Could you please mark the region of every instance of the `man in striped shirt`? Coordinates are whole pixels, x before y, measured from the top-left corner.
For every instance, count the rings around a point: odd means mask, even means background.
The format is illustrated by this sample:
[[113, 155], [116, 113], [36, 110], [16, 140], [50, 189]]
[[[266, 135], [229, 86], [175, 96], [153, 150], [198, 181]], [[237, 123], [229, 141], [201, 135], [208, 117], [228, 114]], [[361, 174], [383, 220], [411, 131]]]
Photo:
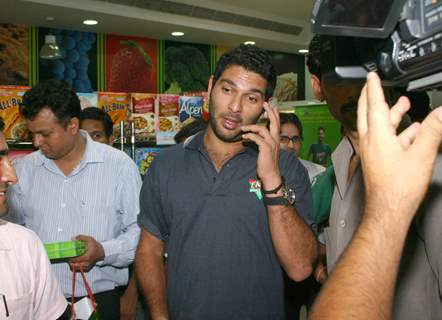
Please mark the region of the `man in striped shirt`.
[[[34, 137], [33, 143], [39, 150], [21, 159], [15, 166], [20, 182], [11, 188], [9, 200], [11, 210], [10, 214], [27, 227], [35, 231], [44, 242], [68, 241], [73, 238], [86, 242], [86, 253], [65, 263], [55, 263], [53, 267], [66, 297], [72, 296], [72, 267], [83, 267], [87, 272], [86, 276], [98, 303], [98, 311], [103, 319], [119, 319], [119, 300], [122, 286], [126, 286], [128, 279], [127, 267], [133, 260], [140, 230], [136, 222], [139, 209], [139, 195], [141, 181], [136, 165], [126, 154], [107, 145], [93, 141], [86, 132], [79, 129], [81, 109], [77, 95], [63, 83], [53, 80], [35, 86], [24, 95], [20, 111]], [[87, 295], [81, 277], [77, 277], [75, 297], [80, 298]]]

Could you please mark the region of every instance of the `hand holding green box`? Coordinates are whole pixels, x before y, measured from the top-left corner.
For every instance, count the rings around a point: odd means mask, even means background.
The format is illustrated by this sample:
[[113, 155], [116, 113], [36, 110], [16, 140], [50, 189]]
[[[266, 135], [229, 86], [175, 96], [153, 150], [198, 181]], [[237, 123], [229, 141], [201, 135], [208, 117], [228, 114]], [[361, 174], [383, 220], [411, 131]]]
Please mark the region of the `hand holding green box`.
[[85, 243], [82, 241], [75, 240], [73, 241], [60, 242], [52, 243], [48, 243], [44, 244], [45, 249], [50, 260], [68, 258], [76, 257], [81, 255], [85, 253], [86, 249]]

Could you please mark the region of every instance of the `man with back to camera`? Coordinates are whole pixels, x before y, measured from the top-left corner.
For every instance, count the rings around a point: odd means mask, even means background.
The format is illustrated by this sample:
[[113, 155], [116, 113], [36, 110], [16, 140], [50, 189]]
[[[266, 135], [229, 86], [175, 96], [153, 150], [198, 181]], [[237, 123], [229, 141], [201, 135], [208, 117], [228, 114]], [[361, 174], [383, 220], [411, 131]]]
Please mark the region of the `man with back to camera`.
[[[293, 154], [279, 150], [279, 114], [276, 108], [269, 106], [268, 101], [272, 94], [276, 79], [274, 68], [267, 53], [258, 47], [242, 45], [223, 55], [218, 62], [215, 72], [209, 81], [208, 92], [210, 99], [210, 119], [208, 128], [182, 144], [165, 149], [154, 161], [145, 178], [140, 196], [140, 213], [139, 220], [142, 230], [136, 257], [136, 269], [139, 282], [151, 312], [152, 319], [285, 319], [282, 267], [293, 280], [301, 281], [311, 273], [317, 245], [312, 231], [302, 218], [310, 213], [311, 195], [307, 171]], [[271, 121], [270, 130], [255, 123], [265, 110]], [[167, 245], [167, 276], [164, 262], [165, 242]], [[245, 141], [256, 143], [258, 149], [243, 145]], [[293, 193], [296, 199], [293, 205]]]
[[[322, 81], [321, 64], [321, 36], [315, 36], [311, 42], [307, 63], [311, 75], [311, 79], [314, 95], [320, 100], [327, 100], [331, 114], [344, 126], [344, 137], [332, 155], [332, 161], [336, 178], [329, 220], [329, 225], [324, 231], [327, 256], [327, 267], [329, 272], [333, 270], [337, 261], [349, 243], [361, 221], [363, 209], [365, 202], [365, 188], [360, 163], [358, 137], [356, 129], [357, 113], [357, 103], [362, 87], [358, 85], [332, 85]], [[442, 175], [440, 163], [442, 159], [439, 155], [436, 164], [435, 169], [429, 191], [409, 231], [400, 266], [393, 308], [393, 319], [403, 320], [414, 319], [438, 319], [442, 313], [442, 279], [439, 275], [442, 271], [442, 254], [440, 247], [442, 224], [442, 220], [438, 215], [442, 208]], [[399, 122], [400, 118], [393, 120]]]
[[[415, 214], [426, 194], [430, 184], [442, 137], [442, 108], [440, 107], [430, 113], [421, 124], [415, 123], [400, 133], [396, 133], [400, 119], [410, 107], [409, 101], [401, 98], [390, 110], [386, 102], [379, 77], [373, 72], [367, 75], [367, 83], [362, 92], [358, 104], [358, 134], [359, 150], [366, 191], [366, 203], [362, 220], [349, 245], [340, 259], [316, 302], [310, 320], [354, 319], [375, 320], [391, 319], [393, 300], [396, 280], [402, 253], [407, 234]], [[440, 314], [429, 315], [435, 319], [440, 318]], [[422, 314], [418, 319], [427, 318], [429, 314]]]
[[[66, 298], [72, 295], [72, 273], [69, 267], [83, 267], [98, 304], [98, 311], [103, 319], [119, 319], [119, 311], [120, 287], [126, 285], [128, 280], [127, 266], [132, 262], [139, 236], [139, 228], [136, 223], [139, 208], [138, 199], [141, 182], [137, 167], [129, 157], [122, 152], [104, 144], [93, 141], [86, 132], [79, 130], [79, 120], [81, 112], [79, 100], [76, 94], [62, 82], [51, 80], [37, 85], [25, 93], [20, 111], [34, 137], [34, 144], [39, 150], [20, 159], [16, 166], [19, 182], [9, 190], [9, 202], [13, 216], [26, 226], [37, 233], [43, 242], [67, 241], [73, 238], [86, 242], [86, 253], [69, 261], [69, 263], [52, 264]], [[77, 277], [75, 297], [80, 298], [87, 295], [81, 277]]]
[[82, 110], [80, 117], [80, 128], [88, 133], [92, 140], [110, 145], [111, 147], [114, 141], [113, 132], [113, 124], [111, 119], [109, 115], [104, 111], [96, 107], [89, 107]]
[[324, 143], [325, 131], [323, 127], [318, 127], [317, 132], [318, 136], [318, 140], [317, 143], [311, 145], [307, 156], [308, 159], [312, 158], [312, 161], [317, 164], [324, 166], [327, 166], [329, 162], [330, 157], [332, 153], [332, 149], [331, 148], [328, 144]]
[[[41, 241], [34, 232], [23, 227], [0, 219], [0, 319], [56, 319], [62, 315], [67, 307], [67, 303], [61, 291], [57, 280], [50, 266], [48, 258]], [[0, 117], [0, 216], [6, 213], [8, 209], [6, 195], [8, 187], [18, 182], [15, 172], [8, 156], [8, 147], [3, 134], [4, 122]]]

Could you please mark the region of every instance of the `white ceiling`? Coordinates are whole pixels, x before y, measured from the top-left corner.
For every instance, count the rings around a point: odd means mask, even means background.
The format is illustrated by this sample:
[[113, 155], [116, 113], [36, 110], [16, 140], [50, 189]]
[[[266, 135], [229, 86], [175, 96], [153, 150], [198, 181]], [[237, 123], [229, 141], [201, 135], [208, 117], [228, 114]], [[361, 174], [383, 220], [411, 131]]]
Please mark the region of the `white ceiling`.
[[[146, 9], [148, 3], [160, 0], [0, 0], [0, 23], [23, 23], [31, 25], [130, 35], [145, 36], [158, 39], [174, 40], [230, 46], [234, 46], [246, 40], [256, 41], [257, 45], [271, 50], [296, 53], [298, 49], [306, 47], [311, 37], [309, 22], [310, 14], [314, 0], [166, 0], [171, 2], [215, 10], [230, 14], [262, 19], [264, 24], [273, 22], [301, 27], [302, 31], [299, 35], [265, 30], [266, 26], [251, 27], [199, 18]], [[82, 24], [83, 19], [95, 19], [99, 21], [98, 26], [87, 27]], [[185, 36], [178, 39], [170, 36], [170, 32], [177, 30], [185, 32]], [[45, 21], [48, 16], [54, 17], [56, 21], [50, 22]]]

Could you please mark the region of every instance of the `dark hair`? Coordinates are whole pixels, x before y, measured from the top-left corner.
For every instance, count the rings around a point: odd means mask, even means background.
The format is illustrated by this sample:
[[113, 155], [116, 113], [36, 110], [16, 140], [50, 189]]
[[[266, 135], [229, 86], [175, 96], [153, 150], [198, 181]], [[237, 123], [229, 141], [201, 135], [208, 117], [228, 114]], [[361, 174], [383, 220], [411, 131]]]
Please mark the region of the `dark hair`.
[[225, 70], [229, 67], [235, 65], [241, 66], [247, 70], [257, 73], [267, 80], [267, 86], [265, 94], [265, 99], [267, 100], [272, 97], [276, 84], [276, 72], [270, 56], [268, 52], [260, 48], [253, 45], [245, 45], [243, 44], [222, 55], [217, 64], [213, 77], [213, 86]]
[[5, 124], [3, 119], [4, 118], [0, 117], [0, 132], [3, 132]]
[[280, 116], [280, 123], [281, 127], [283, 124], [293, 124], [299, 131], [300, 138], [301, 137], [303, 137], [303, 131], [302, 124], [298, 116], [293, 113], [281, 113]]
[[101, 121], [103, 125], [106, 138], [108, 138], [112, 135], [113, 131], [113, 123], [110, 116], [104, 111], [103, 110], [96, 107], [88, 107], [83, 110], [80, 115], [80, 121], [87, 120], [92, 120]]
[[199, 118], [194, 118], [194, 120], [184, 125], [177, 133], [174, 137], [175, 143], [179, 143], [183, 141], [189, 137], [199, 132], [200, 131], [205, 130], [208, 126], [206, 122]]
[[58, 120], [58, 122], [66, 126], [69, 121], [74, 117], [79, 118], [81, 113], [80, 100], [74, 91], [64, 82], [56, 80], [49, 80], [40, 83], [30, 89], [24, 94], [22, 102], [20, 106], [20, 112], [23, 117], [28, 120], [33, 120], [43, 108], [49, 108], [54, 114]]
[[308, 69], [311, 74], [317, 76], [320, 80], [321, 78], [321, 62], [320, 64], [321, 58], [321, 39], [319, 35], [315, 35], [312, 39], [309, 45], [309, 53], [308, 53], [306, 62]]

